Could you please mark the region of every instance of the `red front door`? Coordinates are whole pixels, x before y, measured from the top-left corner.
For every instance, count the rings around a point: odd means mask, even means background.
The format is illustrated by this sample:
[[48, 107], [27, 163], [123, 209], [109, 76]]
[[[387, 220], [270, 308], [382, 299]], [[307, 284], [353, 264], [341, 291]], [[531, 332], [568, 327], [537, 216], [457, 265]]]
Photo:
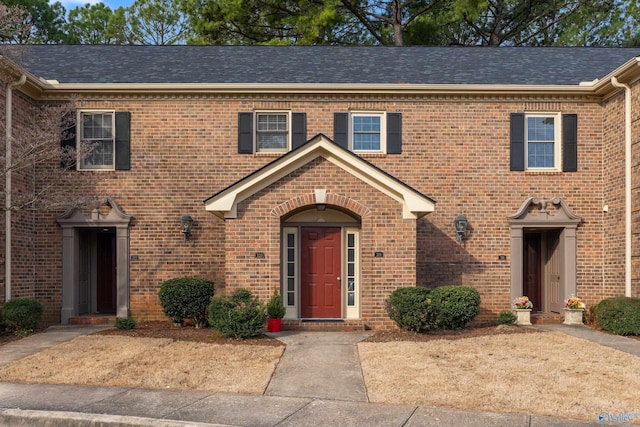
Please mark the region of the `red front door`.
[[302, 227], [301, 232], [301, 318], [338, 318], [342, 317], [341, 306], [341, 288], [340, 284], [341, 266], [341, 229], [337, 227]]

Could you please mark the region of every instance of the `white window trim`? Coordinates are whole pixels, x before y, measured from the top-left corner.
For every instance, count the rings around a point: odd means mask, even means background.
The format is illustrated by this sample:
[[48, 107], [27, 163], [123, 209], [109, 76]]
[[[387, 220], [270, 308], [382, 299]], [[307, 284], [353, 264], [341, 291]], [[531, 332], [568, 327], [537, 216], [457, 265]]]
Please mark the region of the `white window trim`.
[[[562, 117], [561, 113], [545, 112], [529, 112], [525, 114], [524, 128], [525, 146], [524, 154], [525, 156], [525, 170], [530, 171], [562, 171], [562, 157], [561, 159], [562, 151]], [[555, 125], [554, 130], [554, 167], [529, 167], [528, 163], [529, 157], [529, 152], [528, 147], [529, 143], [528, 136], [528, 117], [553, 117]]]
[[[358, 153], [386, 153], [387, 122], [386, 117], [386, 112], [362, 111], [349, 111], [349, 121], [348, 142], [349, 150]], [[353, 119], [354, 116], [380, 117], [380, 150], [368, 150], [354, 149], [353, 144], [353, 137], [354, 133], [353, 124], [354, 120]]]
[[88, 171], [111, 171], [115, 170], [116, 148], [116, 137], [115, 114], [115, 110], [108, 110], [100, 109], [98, 110], [84, 109], [78, 111], [76, 119], [77, 126], [76, 137], [76, 149], [79, 153], [78, 147], [82, 141], [90, 141], [83, 138], [84, 134], [84, 121], [82, 120], [83, 114], [111, 114], [112, 120], [112, 133], [113, 155], [112, 163], [110, 167], [107, 166], [103, 167], [92, 167], [84, 165], [84, 159], [80, 158], [80, 153], [76, 159], [76, 169]]
[[[343, 227], [342, 246], [342, 266], [343, 272], [342, 276], [346, 282], [342, 285], [343, 291], [342, 297], [343, 301], [343, 311], [345, 319], [360, 319], [361, 276], [360, 255], [360, 229], [353, 227]], [[348, 234], [354, 234], [354, 261], [355, 267], [354, 276], [355, 280], [354, 295], [354, 305], [349, 307], [348, 302], [348, 246]]]
[[[292, 112], [287, 110], [255, 110], [254, 113], [254, 122], [253, 126], [254, 132], [253, 138], [254, 144], [254, 152], [259, 154], [262, 153], [285, 153], [291, 151], [292, 141]], [[287, 136], [286, 147], [283, 149], [259, 149], [258, 144], [258, 115], [267, 115], [271, 114], [275, 115], [276, 114], [280, 115], [283, 114], [287, 115]]]
[[[299, 227], [283, 227], [282, 230], [281, 246], [282, 252], [282, 290], [281, 294], [286, 311], [284, 319], [299, 319], [299, 300], [300, 294], [299, 271], [300, 266], [299, 255], [300, 250], [299, 235]], [[288, 260], [287, 253], [287, 234], [294, 234], [294, 305], [288, 305], [288, 280], [287, 264]]]

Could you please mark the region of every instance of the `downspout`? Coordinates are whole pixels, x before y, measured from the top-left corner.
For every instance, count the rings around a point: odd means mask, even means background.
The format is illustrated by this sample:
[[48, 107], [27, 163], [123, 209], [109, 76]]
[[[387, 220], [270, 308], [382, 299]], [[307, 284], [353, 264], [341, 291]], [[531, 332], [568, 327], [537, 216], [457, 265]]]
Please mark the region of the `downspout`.
[[11, 300], [11, 280], [12, 276], [11, 267], [12, 252], [11, 251], [12, 229], [11, 225], [12, 217], [11, 213], [12, 200], [11, 196], [12, 190], [12, 175], [11, 171], [12, 163], [12, 98], [13, 88], [23, 85], [26, 81], [26, 75], [22, 74], [18, 82], [8, 83], [6, 87], [5, 106], [5, 126], [6, 130], [5, 143], [6, 148], [5, 157], [5, 302]]
[[612, 77], [611, 80], [612, 85], [617, 88], [624, 88], [625, 92], [625, 296], [631, 297], [632, 254], [632, 222], [631, 211], [632, 205], [631, 200], [632, 196], [631, 181], [632, 162], [631, 155], [632, 140], [631, 135], [631, 87], [625, 83], [620, 83], [616, 77]]

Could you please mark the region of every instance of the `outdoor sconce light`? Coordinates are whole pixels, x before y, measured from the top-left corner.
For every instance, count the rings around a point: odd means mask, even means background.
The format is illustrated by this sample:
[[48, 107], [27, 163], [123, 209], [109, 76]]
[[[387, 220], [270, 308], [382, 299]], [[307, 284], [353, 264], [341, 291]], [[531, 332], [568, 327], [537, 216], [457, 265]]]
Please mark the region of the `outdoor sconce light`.
[[467, 217], [463, 214], [459, 214], [456, 218], [454, 222], [456, 231], [456, 239], [457, 243], [461, 243], [465, 237], [467, 232], [468, 222]]
[[184, 235], [184, 238], [185, 242], [189, 240], [190, 239], [193, 225], [194, 222], [192, 218], [189, 214], [184, 214], [181, 218], [181, 231]]

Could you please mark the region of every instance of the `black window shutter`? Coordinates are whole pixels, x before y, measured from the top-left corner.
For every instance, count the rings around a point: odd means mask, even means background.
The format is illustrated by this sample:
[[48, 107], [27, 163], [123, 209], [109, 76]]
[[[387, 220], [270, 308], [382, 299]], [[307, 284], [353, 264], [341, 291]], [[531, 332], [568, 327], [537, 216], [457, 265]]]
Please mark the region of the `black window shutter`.
[[348, 113], [334, 113], [334, 142], [343, 148], [348, 149]]
[[307, 141], [306, 120], [306, 113], [292, 113], [292, 149], [296, 149], [302, 145]]
[[66, 153], [73, 152], [75, 157], [76, 141], [76, 128], [77, 130], [75, 112], [64, 115], [63, 120], [61, 138], [60, 142], [61, 148], [64, 152], [64, 156], [61, 160], [61, 166], [62, 168], [74, 170], [76, 165], [75, 158], [68, 158]]
[[131, 112], [115, 112], [115, 170], [130, 170], [130, 122]]
[[238, 112], [238, 153], [243, 154], [251, 154], [254, 152], [253, 129], [253, 112]]
[[387, 113], [387, 154], [402, 154], [402, 113]]
[[524, 130], [525, 118], [524, 113], [512, 113], [510, 121], [510, 170], [515, 171], [525, 171], [525, 157]]
[[577, 172], [577, 114], [564, 114], [562, 117], [562, 125], [563, 163], [563, 171], [568, 172]]

